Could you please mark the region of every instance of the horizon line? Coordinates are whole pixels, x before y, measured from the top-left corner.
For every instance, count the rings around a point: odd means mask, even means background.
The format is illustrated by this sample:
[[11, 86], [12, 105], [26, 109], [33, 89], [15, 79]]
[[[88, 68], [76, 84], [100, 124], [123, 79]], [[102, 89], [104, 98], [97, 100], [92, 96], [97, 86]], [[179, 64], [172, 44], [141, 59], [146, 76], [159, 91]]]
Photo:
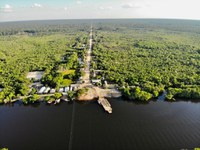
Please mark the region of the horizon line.
[[178, 20], [193, 21], [200, 21], [200, 19], [196, 19], [180, 18], [72, 18], [68, 19], [64, 18], [63, 19], [61, 18], [59, 19], [41, 19], [25, 20], [15, 20], [11, 21], [13, 20], [7, 21], [0, 21], [0, 23], [5, 23], [20, 22], [24, 22], [39, 21], [52, 21], [67, 20], [130, 20], [134, 19], [137, 20], [135, 19], [141, 20], [139, 19], [143, 20], [141, 19], [146, 20]]

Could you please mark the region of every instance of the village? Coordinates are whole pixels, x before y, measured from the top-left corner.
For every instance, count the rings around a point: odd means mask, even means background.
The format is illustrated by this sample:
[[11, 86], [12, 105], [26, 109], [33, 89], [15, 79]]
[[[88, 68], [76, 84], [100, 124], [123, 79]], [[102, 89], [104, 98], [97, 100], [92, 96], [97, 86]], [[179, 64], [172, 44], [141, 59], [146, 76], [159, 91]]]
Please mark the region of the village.
[[[97, 101], [103, 108], [107, 113], [112, 113], [112, 107], [107, 98], [117, 97], [121, 97], [122, 95], [118, 89], [118, 85], [110, 83], [105, 79], [103, 74], [104, 70], [97, 70], [92, 67], [92, 63], [95, 63], [95, 58], [93, 61], [94, 56], [92, 55], [93, 45], [95, 42], [93, 38], [93, 29], [92, 26], [89, 32], [89, 39], [87, 35], [82, 38], [76, 37], [73, 44], [71, 44], [70, 49], [66, 51], [54, 65], [52, 68], [48, 68], [40, 70], [36, 70], [28, 72], [25, 77], [27, 81], [24, 90], [23, 94], [16, 95], [12, 95], [3, 99], [0, 103], [12, 103], [18, 101], [23, 102], [23, 104], [30, 104], [41, 101], [44, 101], [49, 104], [57, 104], [63, 101], [69, 102], [74, 100], [85, 101], [97, 100]], [[4, 91], [4, 88], [0, 87], [0, 91], [1, 95]]]
[[[89, 47], [85, 54], [86, 56], [84, 61], [82, 58], [78, 57], [78, 64], [85, 67], [80, 69], [83, 73], [83, 75], [81, 76], [75, 81], [67, 86], [63, 86], [58, 88], [54, 88], [44, 84], [41, 83], [43, 77], [45, 73], [44, 71], [39, 71], [29, 72], [26, 77], [28, 79], [31, 81], [35, 81], [29, 86], [30, 90], [31, 91], [35, 91], [35, 95], [36, 94], [41, 98], [46, 99], [47, 103], [51, 104], [52, 103], [56, 104], [61, 102], [60, 101], [62, 100], [68, 102], [75, 99], [75, 94], [81, 89], [87, 88], [88, 89], [92, 89], [87, 93], [82, 93], [83, 96], [85, 94], [82, 99], [83, 101], [88, 100], [93, 100], [97, 99], [99, 104], [109, 113], [112, 113], [112, 108], [110, 104], [106, 98], [117, 97], [121, 97], [121, 93], [122, 92], [118, 91], [118, 86], [115, 84], [108, 84], [108, 82], [102, 77], [101, 79], [97, 78], [96, 77], [104, 71], [102, 70], [95, 70], [91, 68], [92, 51], [93, 39], [92, 26], [91, 28], [89, 42]], [[86, 44], [82, 44], [81, 50], [83, 50], [86, 48]], [[74, 48], [77, 45], [73, 45]], [[63, 61], [66, 58], [62, 58]], [[88, 95], [90, 95], [89, 99]], [[55, 98], [50, 98], [53, 97]]]

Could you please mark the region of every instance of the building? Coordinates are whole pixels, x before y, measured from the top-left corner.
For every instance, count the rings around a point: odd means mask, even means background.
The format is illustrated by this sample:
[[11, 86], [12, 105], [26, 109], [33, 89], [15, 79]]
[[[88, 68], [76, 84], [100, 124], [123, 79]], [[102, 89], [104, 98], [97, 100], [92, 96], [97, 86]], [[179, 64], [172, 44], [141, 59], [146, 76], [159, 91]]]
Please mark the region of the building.
[[95, 84], [101, 83], [101, 80], [97, 79], [96, 80], [92, 80], [92, 83]]
[[104, 81], [104, 87], [107, 88], [108, 86], [108, 85], [107, 81]]
[[47, 87], [43, 93], [46, 94], [50, 91], [50, 87]]
[[40, 88], [40, 91], [39, 89], [38, 94], [42, 94], [46, 89], [46, 87], [42, 86], [44, 87]]
[[64, 88], [61, 88], [57, 91], [61, 93], [64, 91]]
[[31, 80], [32, 79], [38, 81], [40, 81], [41, 80], [44, 73], [44, 71], [36, 71], [34, 72], [29, 72], [26, 77], [27, 78]]
[[65, 87], [64, 90], [64, 92], [68, 92], [69, 91], [69, 87]]
[[70, 91], [74, 91], [78, 89], [79, 85], [80, 84], [71, 84], [70, 87]]
[[57, 91], [56, 90], [52, 88], [50, 91], [51, 94], [53, 94]]

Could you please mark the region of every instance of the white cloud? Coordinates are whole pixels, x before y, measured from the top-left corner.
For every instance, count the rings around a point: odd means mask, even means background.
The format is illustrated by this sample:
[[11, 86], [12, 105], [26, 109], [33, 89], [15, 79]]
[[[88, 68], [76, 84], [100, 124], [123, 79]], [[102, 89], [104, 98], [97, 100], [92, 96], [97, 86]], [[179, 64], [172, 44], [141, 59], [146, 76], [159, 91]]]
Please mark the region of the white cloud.
[[101, 10], [110, 10], [114, 8], [111, 6], [104, 7], [102, 6], [98, 8]]
[[32, 8], [42, 8], [43, 6], [41, 4], [35, 3], [32, 5]]
[[3, 7], [2, 8], [2, 12], [9, 13], [13, 12], [13, 7], [11, 5], [7, 4]]
[[125, 3], [120, 6], [123, 8], [141, 8], [142, 6], [142, 5], [135, 3], [136, 4], [130, 3]]
[[81, 3], [82, 5], [82, 1], [76, 1], [76, 3], [80, 5]]
[[68, 7], [64, 7], [64, 10], [67, 11], [68, 9]]
[[[67, 0], [66, 1], [65, 5], [51, 5], [50, 2], [42, 0], [40, 1], [35, 0], [31, 5], [26, 3], [21, 6], [15, 6], [8, 2], [7, 5], [0, 5], [0, 22], [4, 21], [23, 20], [29, 20], [52, 19], [68, 19], [101, 18], [168, 18], [191, 19], [200, 19], [200, 9], [198, 8], [200, 4], [200, 0], [166, 0], [168, 1], [160, 0], [103, 0], [98, 2], [91, 0], [70, 0], [74, 3], [67, 3]], [[7, 0], [0, 0], [1, 1], [9, 1]], [[34, 7], [31, 10], [30, 7]], [[16, 1], [18, 0], [11, 0]]]

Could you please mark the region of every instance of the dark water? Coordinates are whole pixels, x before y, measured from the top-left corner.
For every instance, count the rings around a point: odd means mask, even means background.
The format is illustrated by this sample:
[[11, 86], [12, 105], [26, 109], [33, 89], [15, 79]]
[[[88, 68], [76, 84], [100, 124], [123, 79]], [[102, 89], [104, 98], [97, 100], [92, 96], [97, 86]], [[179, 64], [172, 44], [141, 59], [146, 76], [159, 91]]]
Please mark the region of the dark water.
[[200, 147], [200, 103], [184, 102], [178, 102], [172, 103], [160, 101], [158, 102], [151, 102], [148, 104], [139, 104], [118, 100], [110, 100], [113, 108], [113, 114], [109, 115], [103, 111], [103, 110], [96, 102], [92, 102], [83, 104], [77, 103], [71, 104], [63, 103], [58, 106], [48, 106], [44, 104], [40, 104], [39, 106], [26, 106], [16, 104], [13, 106], [0, 105], [0, 147], [7, 147], [11, 150], [83, 150], [141, 150], [145, 149], [160, 150], [186, 149]]

